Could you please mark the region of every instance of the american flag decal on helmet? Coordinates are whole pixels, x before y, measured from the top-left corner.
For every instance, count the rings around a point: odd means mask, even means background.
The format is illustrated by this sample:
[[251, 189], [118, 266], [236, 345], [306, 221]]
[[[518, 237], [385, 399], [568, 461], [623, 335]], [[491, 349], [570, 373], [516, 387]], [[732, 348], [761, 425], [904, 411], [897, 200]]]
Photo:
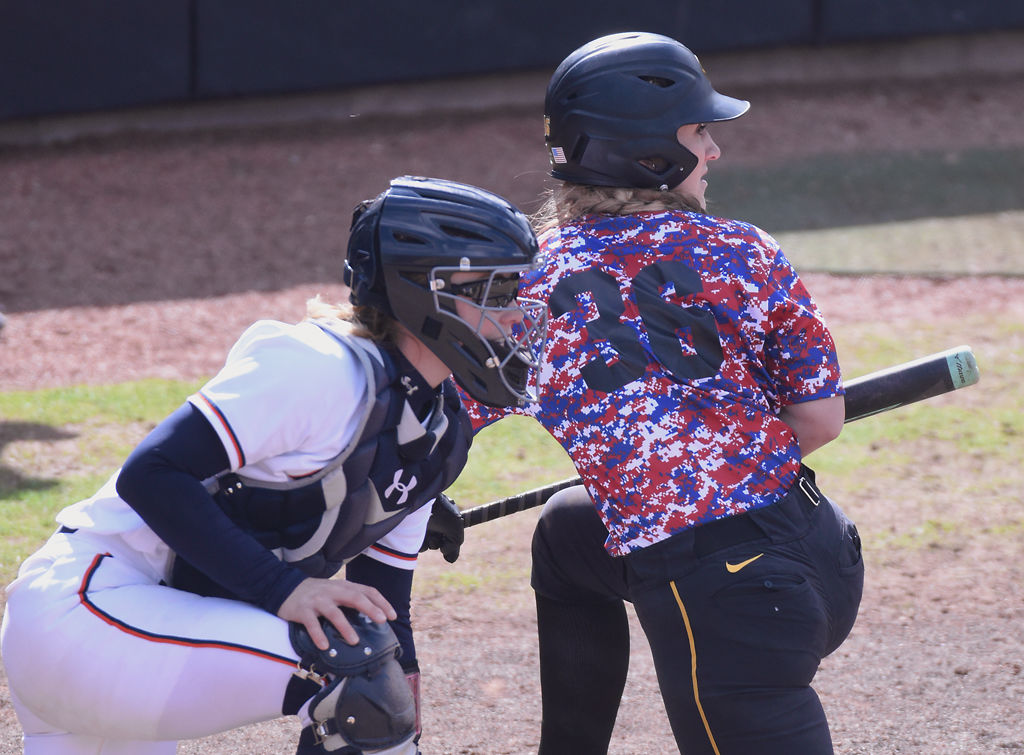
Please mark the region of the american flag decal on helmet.
[[561, 147], [552, 147], [551, 150], [552, 162], [562, 164], [568, 163], [564, 154], [564, 149]]

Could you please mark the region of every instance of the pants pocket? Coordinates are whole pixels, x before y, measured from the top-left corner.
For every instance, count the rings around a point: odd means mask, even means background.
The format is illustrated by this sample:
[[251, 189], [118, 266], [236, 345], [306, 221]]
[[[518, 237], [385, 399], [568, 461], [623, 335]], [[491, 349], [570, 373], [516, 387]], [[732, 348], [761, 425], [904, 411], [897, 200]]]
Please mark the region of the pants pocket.
[[815, 673], [827, 641], [828, 623], [822, 601], [810, 581], [798, 572], [785, 569], [786, 563], [782, 560], [774, 570], [768, 563], [758, 574], [727, 586], [715, 593], [713, 601], [717, 609], [718, 630], [733, 660], [723, 659], [723, 663], [741, 662], [748, 667], [742, 674], [763, 684], [799, 686], [809, 684]]
[[834, 559], [836, 577], [828, 587], [825, 598], [829, 606], [830, 632], [825, 651], [826, 655], [838, 648], [849, 634], [853, 627], [858, 613], [863, 591], [865, 565], [863, 560], [862, 543], [856, 525], [839, 510], [839, 540], [836, 544]]
[[841, 574], [862, 570], [862, 542], [856, 525], [840, 512], [840, 540], [836, 549], [837, 559], [837, 567]]

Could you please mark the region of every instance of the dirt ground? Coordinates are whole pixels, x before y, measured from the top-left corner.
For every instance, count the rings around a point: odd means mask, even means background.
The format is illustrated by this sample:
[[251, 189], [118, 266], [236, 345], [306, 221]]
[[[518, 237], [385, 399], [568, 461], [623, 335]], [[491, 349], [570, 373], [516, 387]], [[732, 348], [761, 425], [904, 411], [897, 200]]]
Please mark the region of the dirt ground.
[[[546, 163], [539, 141], [538, 106], [528, 99], [489, 106], [368, 114], [346, 119], [316, 115], [295, 122], [274, 116], [239, 126], [107, 134], [48, 144], [8, 143], [0, 148], [0, 309], [8, 322], [0, 334], [0, 390], [26, 389], [83, 382], [106, 383], [146, 377], [193, 378], [215, 372], [239, 331], [260, 316], [296, 320], [311, 294], [341, 297], [340, 262], [351, 207], [402, 173], [442, 176], [482, 185], [531, 210], [543, 186]], [[849, 641], [822, 664], [817, 681], [841, 754], [1023, 752], [1024, 576], [1020, 541], [978, 539], [961, 546], [878, 553], [869, 570], [862, 612]], [[432, 553], [422, 559], [414, 614], [424, 672], [424, 752], [475, 755], [535, 752], [540, 717], [531, 595], [528, 588], [528, 544], [535, 511], [474, 530], [454, 571]], [[718, 87], [755, 102], [750, 115], [714, 133], [731, 165], [825, 153], [907, 148], [1024, 145], [1020, 116], [1024, 73], [1012, 71], [896, 77], [758, 81], [756, 58], [743, 56], [721, 61], [736, 85]], [[943, 280], [810, 274], [803, 277], [835, 330], [853, 333], [861, 323], [888, 321], [899, 339], [901, 323], [946, 318], [971, 302], [971, 324], [1024, 318], [1024, 280], [981, 277]], [[645, 643], [635, 624], [631, 672], [612, 751], [624, 755], [674, 752]], [[924, 473], [909, 473], [896, 490], [867, 488], [845, 506], [865, 529], [895, 527], [900, 517], [915, 517], [936, 494]], [[180, 746], [179, 753], [290, 753], [296, 729], [290, 721], [275, 721]], [[0, 753], [19, 752], [17, 728], [5, 689], [0, 695]], [[962, 460], [965, 475], [989, 491], [983, 459]], [[975, 348], [1006, 349], [991, 332], [967, 330]], [[266, 105], [279, 115], [300, 110], [304, 101], [284, 99]], [[992, 500], [1018, 505], [1020, 491], [1002, 490]], [[470, 580], [475, 570], [501, 575], [481, 585]], [[880, 48], [873, 56], [880, 67], [898, 51]]]

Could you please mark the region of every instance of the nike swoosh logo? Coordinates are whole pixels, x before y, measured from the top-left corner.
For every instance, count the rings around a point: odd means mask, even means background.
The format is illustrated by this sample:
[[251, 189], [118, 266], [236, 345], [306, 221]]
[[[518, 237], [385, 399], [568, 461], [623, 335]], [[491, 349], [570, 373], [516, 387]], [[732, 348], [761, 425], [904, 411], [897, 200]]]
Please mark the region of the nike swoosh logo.
[[736, 573], [763, 556], [765, 553], [760, 553], [755, 556], [738, 563], [734, 563], [726, 562], [726, 568], [729, 573]]

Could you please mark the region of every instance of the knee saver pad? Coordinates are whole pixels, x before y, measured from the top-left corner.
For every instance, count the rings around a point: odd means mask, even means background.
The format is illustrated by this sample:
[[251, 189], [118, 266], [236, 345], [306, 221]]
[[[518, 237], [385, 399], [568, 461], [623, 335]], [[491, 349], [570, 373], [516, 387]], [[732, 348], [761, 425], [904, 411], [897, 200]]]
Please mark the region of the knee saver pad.
[[592, 561], [602, 562], [606, 557], [603, 544], [608, 534], [584, 486], [575, 486], [563, 490], [551, 497], [545, 505], [534, 532], [531, 547], [532, 566], [531, 585], [535, 591], [552, 598], [571, 602], [580, 599], [579, 587], [587, 582], [586, 574]]
[[545, 504], [535, 529], [532, 542], [532, 551], [534, 560], [548, 558], [553, 554], [559, 553], [566, 544], [571, 544], [579, 535], [580, 528], [587, 532], [599, 528], [603, 533], [602, 542], [607, 533], [584, 486], [580, 485], [571, 487], [554, 494]]
[[312, 699], [309, 710], [313, 721], [313, 732], [320, 745], [328, 752], [344, 751], [350, 753], [354, 747], [359, 753], [374, 752], [392, 748], [406, 741], [411, 741], [415, 735], [415, 706], [412, 693], [398, 662], [393, 658], [375, 669], [352, 676], [337, 678]]
[[345, 612], [360, 637], [360, 642], [353, 646], [348, 645], [328, 621], [321, 620], [331, 646], [325, 652], [315, 647], [303, 625], [290, 624], [290, 638], [301, 659], [300, 666], [318, 676], [329, 675], [330, 680], [310, 701], [309, 709], [315, 740], [328, 752], [370, 752], [392, 748], [414, 737], [416, 724], [415, 699], [398, 660], [401, 651], [396, 637], [388, 624], [373, 623], [361, 615]]

